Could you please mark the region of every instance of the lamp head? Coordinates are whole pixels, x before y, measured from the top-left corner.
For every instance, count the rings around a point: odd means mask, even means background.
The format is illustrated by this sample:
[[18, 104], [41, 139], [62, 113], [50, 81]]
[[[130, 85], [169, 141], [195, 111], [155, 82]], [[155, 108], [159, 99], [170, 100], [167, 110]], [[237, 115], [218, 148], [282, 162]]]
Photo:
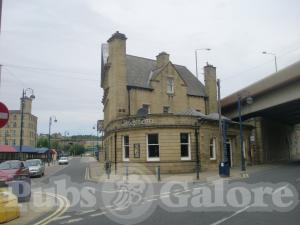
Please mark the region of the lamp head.
[[253, 104], [253, 97], [250, 96], [246, 98], [246, 103], [250, 105]]
[[35, 95], [33, 93], [30, 97], [31, 100], [34, 100], [35, 99]]

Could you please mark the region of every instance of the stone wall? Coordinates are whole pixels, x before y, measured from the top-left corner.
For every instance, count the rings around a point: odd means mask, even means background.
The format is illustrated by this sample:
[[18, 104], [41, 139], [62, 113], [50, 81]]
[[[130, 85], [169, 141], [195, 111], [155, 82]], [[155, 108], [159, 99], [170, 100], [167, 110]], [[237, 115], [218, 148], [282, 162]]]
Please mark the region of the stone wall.
[[[149, 124], [145, 122], [136, 122], [124, 120], [116, 121], [108, 126], [109, 130], [105, 138], [104, 146], [107, 152], [107, 159], [122, 165], [123, 161], [122, 136], [129, 135], [129, 140], [130, 148], [129, 164], [131, 168], [138, 167], [145, 167], [150, 171], [155, 172], [155, 168], [160, 164], [162, 173], [181, 173], [194, 172], [196, 167], [196, 142], [195, 131], [197, 118], [185, 116], [165, 116], [153, 115], [147, 117]], [[199, 129], [198, 143], [200, 155], [200, 165], [202, 171], [209, 170], [216, 170], [222, 157], [219, 150], [219, 136], [218, 123], [209, 121], [201, 125]], [[233, 167], [239, 166], [241, 156], [240, 152], [239, 131], [238, 126], [235, 124], [229, 127], [228, 136], [231, 142], [232, 150], [232, 159]], [[159, 161], [152, 162], [147, 160], [147, 134], [154, 133], [159, 134], [159, 140], [160, 156]], [[190, 139], [190, 144], [191, 160], [182, 160], [180, 153], [180, 133], [189, 133]], [[210, 138], [216, 138], [216, 159], [210, 160]], [[140, 148], [140, 158], [134, 158], [134, 144], [139, 144]], [[245, 128], [245, 134], [246, 151], [248, 151], [250, 130]], [[100, 159], [105, 160], [104, 155]]]

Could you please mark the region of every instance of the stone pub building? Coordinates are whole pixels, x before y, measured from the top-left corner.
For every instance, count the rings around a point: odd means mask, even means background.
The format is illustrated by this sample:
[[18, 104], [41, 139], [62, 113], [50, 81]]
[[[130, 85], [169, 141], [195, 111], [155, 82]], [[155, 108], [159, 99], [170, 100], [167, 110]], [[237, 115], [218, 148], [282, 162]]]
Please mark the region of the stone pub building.
[[[108, 39], [107, 43], [102, 45], [101, 86], [104, 92], [102, 102], [104, 106], [104, 149], [99, 156], [102, 161], [112, 161], [112, 166], [120, 170], [124, 170], [124, 162], [133, 168], [145, 168], [153, 173], [159, 164], [163, 173], [180, 173], [195, 172], [198, 160], [202, 171], [210, 169], [216, 169], [223, 156], [219, 143], [219, 133], [217, 105], [216, 68], [208, 64], [204, 68], [205, 85], [201, 83], [185, 66], [172, 63], [169, 56], [166, 52], [161, 52], [156, 56], [156, 60], [126, 54], [126, 35], [116, 32]], [[239, 125], [227, 119], [229, 124], [226, 141], [227, 157], [232, 167], [239, 166], [241, 159]], [[249, 142], [250, 129], [244, 128], [244, 153], [247, 160]]]

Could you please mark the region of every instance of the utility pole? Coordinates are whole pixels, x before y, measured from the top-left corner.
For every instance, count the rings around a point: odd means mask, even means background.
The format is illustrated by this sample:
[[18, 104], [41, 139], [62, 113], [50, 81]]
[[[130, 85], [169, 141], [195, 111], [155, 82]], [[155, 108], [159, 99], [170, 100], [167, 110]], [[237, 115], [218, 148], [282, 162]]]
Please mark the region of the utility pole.
[[24, 112], [25, 96], [25, 92], [24, 88], [22, 92], [21, 105], [21, 120], [20, 135], [20, 158], [21, 156], [23, 144], [23, 133], [24, 117]]
[[1, 33], [1, 29], [2, 17], [2, 0], [0, 0], [0, 31]]

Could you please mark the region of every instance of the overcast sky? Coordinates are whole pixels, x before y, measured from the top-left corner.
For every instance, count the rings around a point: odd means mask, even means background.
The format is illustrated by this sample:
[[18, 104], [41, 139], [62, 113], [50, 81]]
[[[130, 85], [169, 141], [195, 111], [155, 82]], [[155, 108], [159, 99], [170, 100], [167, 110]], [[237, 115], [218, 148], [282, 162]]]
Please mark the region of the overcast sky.
[[[211, 52], [199, 52], [199, 67], [203, 67], [207, 61], [217, 67], [217, 74], [221, 81], [223, 97], [274, 72], [275, 68], [272, 56], [260, 54], [264, 50], [276, 53], [278, 57], [278, 65], [280, 69], [300, 60], [300, 1], [296, 0], [134, 0], [20, 0], [3, 0], [2, 30], [0, 40], [0, 62], [3, 66], [0, 99], [11, 109], [18, 109], [22, 88], [33, 87], [36, 97], [33, 106], [33, 112], [38, 118], [38, 133], [47, 133], [49, 116], [55, 115], [59, 122], [53, 126], [53, 132], [61, 132], [68, 131], [72, 134], [90, 134], [95, 133], [92, 128], [96, 121], [103, 118], [101, 99], [103, 94], [100, 85], [100, 46], [117, 30], [127, 35], [127, 53], [144, 57], [153, 58], [161, 51], [169, 52], [172, 63], [185, 65], [195, 74], [194, 50], [198, 48], [211, 48]], [[199, 78], [203, 80], [202, 70]]]

